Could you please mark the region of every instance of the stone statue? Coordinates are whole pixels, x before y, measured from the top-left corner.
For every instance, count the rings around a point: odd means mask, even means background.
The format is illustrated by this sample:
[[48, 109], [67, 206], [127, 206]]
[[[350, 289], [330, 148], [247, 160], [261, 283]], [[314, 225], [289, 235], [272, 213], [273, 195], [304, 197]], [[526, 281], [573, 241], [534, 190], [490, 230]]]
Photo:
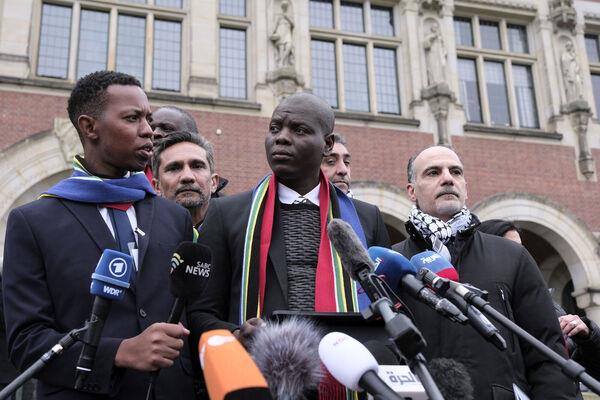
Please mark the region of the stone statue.
[[561, 68], [563, 74], [567, 104], [577, 100], [583, 100], [583, 85], [582, 78], [573, 43], [569, 41], [565, 45], [565, 50], [561, 56]]
[[428, 81], [430, 86], [439, 83], [445, 82], [446, 78], [445, 74], [447, 53], [445, 47], [442, 35], [438, 23], [433, 23], [430, 28], [430, 32], [425, 37], [423, 44], [425, 50]]
[[282, 0], [281, 5], [281, 13], [277, 15], [276, 20], [275, 27], [270, 37], [276, 48], [276, 63], [279, 68], [295, 65], [293, 35], [294, 23], [292, 17], [288, 12], [289, 2], [286, 0]]

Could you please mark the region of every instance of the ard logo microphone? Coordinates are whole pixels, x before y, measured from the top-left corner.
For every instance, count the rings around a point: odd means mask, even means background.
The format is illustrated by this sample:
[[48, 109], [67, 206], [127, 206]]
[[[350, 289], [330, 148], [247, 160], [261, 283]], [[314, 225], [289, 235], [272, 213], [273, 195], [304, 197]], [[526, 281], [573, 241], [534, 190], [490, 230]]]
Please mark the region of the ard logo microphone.
[[77, 374], [75, 388], [79, 390], [84, 389], [84, 381], [91, 372], [104, 324], [110, 310], [111, 300], [121, 300], [130, 285], [129, 281], [133, 265], [133, 258], [126, 254], [110, 249], [105, 249], [92, 276], [90, 292], [95, 297], [91, 315], [88, 321], [88, 326], [83, 339], [84, 344], [77, 365]]

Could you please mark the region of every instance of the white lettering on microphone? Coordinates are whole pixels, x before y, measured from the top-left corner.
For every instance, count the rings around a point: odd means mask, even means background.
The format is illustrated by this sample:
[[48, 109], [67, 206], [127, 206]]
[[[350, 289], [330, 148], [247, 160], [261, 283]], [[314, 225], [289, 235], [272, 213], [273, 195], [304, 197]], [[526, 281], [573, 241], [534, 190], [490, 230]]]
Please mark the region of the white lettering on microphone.
[[209, 263], [201, 262], [199, 260], [195, 266], [190, 265], [186, 265], [186, 273], [189, 274], [195, 275], [201, 277], [208, 278], [210, 274], [211, 264]]

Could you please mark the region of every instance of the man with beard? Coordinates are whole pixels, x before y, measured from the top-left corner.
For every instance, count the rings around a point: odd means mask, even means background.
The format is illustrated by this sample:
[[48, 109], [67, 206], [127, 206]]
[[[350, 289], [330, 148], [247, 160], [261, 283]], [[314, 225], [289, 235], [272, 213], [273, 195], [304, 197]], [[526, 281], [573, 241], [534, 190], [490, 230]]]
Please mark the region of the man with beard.
[[[415, 203], [406, 225], [410, 238], [392, 247], [409, 258], [425, 250], [433, 250], [452, 262], [459, 274], [461, 282], [469, 283], [489, 293], [488, 299], [493, 307], [559, 354], [566, 355], [561, 333], [547, 288], [535, 262], [523, 246], [496, 236], [488, 235], [477, 230], [478, 220], [465, 205], [467, 198], [467, 186], [462, 162], [454, 151], [446, 147], [437, 146], [424, 149], [409, 161], [407, 190], [409, 198]], [[429, 346], [426, 351], [427, 359], [452, 358], [467, 366], [475, 387], [474, 399], [515, 399], [513, 392], [515, 384], [532, 399], [572, 399], [575, 395], [575, 383], [565, 376], [557, 366], [528, 344], [519, 340], [505, 328], [496, 324], [509, 348], [503, 352], [488, 343], [468, 325], [462, 326], [441, 318], [428, 308], [409, 298], [404, 298]]]
[[199, 227], [204, 220], [212, 193], [216, 191], [219, 178], [214, 171], [214, 152], [211, 144], [198, 134], [187, 132], [172, 132], [155, 145], [153, 160], [153, 182], [158, 194], [179, 204], [189, 210], [195, 227]]
[[346, 141], [344, 137], [337, 133], [333, 133], [334, 145], [331, 151], [326, 154], [322, 161], [321, 168], [326, 177], [337, 187], [345, 193], [348, 197], [352, 197], [350, 189], [351, 180], [350, 171], [350, 164], [351, 156], [346, 146]]
[[[154, 133], [153, 138], [155, 145], [159, 143], [162, 139], [167, 137], [175, 132], [189, 132], [195, 134], [200, 135], [199, 130], [193, 116], [185, 110], [175, 106], [168, 105], [156, 109], [150, 116], [150, 125]], [[218, 181], [217, 188], [211, 192], [211, 197], [219, 197], [223, 196], [223, 190], [228, 183], [227, 179], [218, 175]], [[153, 181], [154, 175], [147, 173], [151, 181]]]

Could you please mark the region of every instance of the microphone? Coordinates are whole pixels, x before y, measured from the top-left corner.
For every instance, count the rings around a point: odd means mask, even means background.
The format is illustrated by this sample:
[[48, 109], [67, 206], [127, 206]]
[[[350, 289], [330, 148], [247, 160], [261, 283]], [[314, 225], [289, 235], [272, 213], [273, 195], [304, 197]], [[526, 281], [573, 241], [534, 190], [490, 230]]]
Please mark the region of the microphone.
[[110, 310], [111, 300], [120, 300], [124, 297], [125, 289], [129, 289], [129, 282], [133, 264], [133, 258], [129, 255], [110, 249], [105, 249], [102, 254], [92, 277], [90, 292], [95, 297], [90, 318], [86, 321], [87, 329], [84, 334], [83, 345], [76, 367], [76, 377], [75, 390], [82, 390], [86, 379], [92, 369], [104, 324]]
[[434, 379], [438, 385], [443, 395], [445, 400], [473, 400], [473, 392], [474, 390], [470, 376], [467, 371], [466, 367], [461, 363], [455, 360], [446, 358], [434, 358], [429, 363], [429, 369]]
[[387, 298], [387, 294], [379, 281], [373, 279], [375, 267], [369, 256], [358, 238], [348, 223], [340, 219], [333, 219], [328, 225], [327, 230], [328, 236], [339, 256], [343, 267], [352, 278], [360, 283], [370, 299], [373, 303], [382, 298]]
[[[212, 262], [212, 256], [210, 248], [206, 246], [187, 241], [179, 244], [176, 248], [171, 259], [171, 264], [169, 280], [169, 288], [171, 293], [175, 299], [166, 322], [171, 324], [175, 324], [179, 323], [187, 299], [194, 295], [200, 295], [209, 276]], [[150, 373], [150, 379], [146, 395], [146, 400], [154, 399], [154, 384], [160, 371], [159, 369]], [[189, 351], [193, 354], [194, 350]]]
[[[458, 274], [450, 262], [440, 255], [432, 251], [425, 251], [412, 257], [410, 261], [419, 271], [419, 277], [428, 285], [436, 289], [439, 293], [448, 298], [468, 317], [470, 325], [487, 341], [491, 343], [501, 350], [507, 350], [506, 341], [500, 334], [497, 328], [476, 308], [468, 304], [456, 290], [457, 287], [464, 287], [458, 282]], [[439, 285], [443, 284], [441, 283], [448, 284], [443, 287]], [[439, 271], [441, 275], [436, 274]]]
[[191, 242], [182, 242], [177, 246], [172, 257], [171, 262], [169, 289], [175, 300], [166, 323], [177, 324], [180, 320], [186, 300], [193, 296], [201, 295], [200, 294], [204, 288], [206, 280], [209, 278], [212, 261], [212, 254], [210, 249], [206, 246]]
[[277, 399], [294, 399], [313, 398], [318, 391], [319, 385], [324, 376], [318, 354], [318, 348], [322, 335], [320, 330], [310, 319], [292, 317], [279, 324], [271, 321], [256, 331], [249, 347], [249, 352], [266, 379], [273, 397]]
[[239, 341], [227, 330], [211, 330], [202, 334], [198, 346], [200, 363], [203, 371], [210, 400], [243, 400], [247, 399], [266, 400], [273, 400], [267, 382], [254, 362]]
[[331, 332], [323, 337], [319, 345], [318, 351], [321, 360], [333, 377], [345, 386], [352, 390], [359, 391], [365, 390], [376, 398], [393, 399], [403, 399], [399, 395], [394, 392], [390, 387], [386, 385], [378, 375], [379, 366], [376, 360], [366, 347], [355, 339], [345, 334], [338, 332]]
[[368, 253], [371, 258], [375, 263], [375, 273], [383, 276], [390, 286], [397, 291], [407, 292], [411, 296], [430, 307], [441, 315], [455, 322], [466, 324], [468, 319], [457, 307], [446, 299], [439, 296], [433, 291], [427, 287], [418, 279], [414, 276], [417, 271], [413, 264], [405, 257], [401, 254], [392, 250], [382, 247], [374, 246], [369, 248]]

